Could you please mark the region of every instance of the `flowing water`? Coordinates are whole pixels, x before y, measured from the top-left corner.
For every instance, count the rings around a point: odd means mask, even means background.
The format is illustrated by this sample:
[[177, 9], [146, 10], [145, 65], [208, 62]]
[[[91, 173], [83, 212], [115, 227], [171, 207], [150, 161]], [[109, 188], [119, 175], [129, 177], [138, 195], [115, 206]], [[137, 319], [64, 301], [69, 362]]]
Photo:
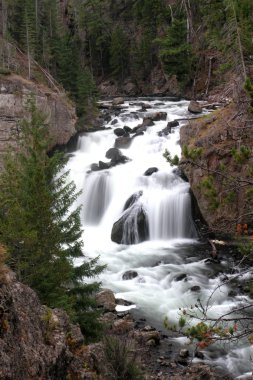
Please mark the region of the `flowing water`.
[[[79, 137], [78, 147], [69, 160], [70, 178], [74, 180], [78, 189], [83, 191], [78, 201], [83, 206], [81, 216], [84, 229], [84, 246], [86, 255], [93, 258], [99, 255], [101, 262], [107, 264], [107, 269], [101, 276], [103, 286], [112, 289], [118, 297], [133, 302], [141, 315], [147, 318], [154, 326], [161, 328], [166, 315], [172, 324], [178, 322], [178, 308], [196, 304], [198, 297], [204, 302], [219, 283], [223, 271], [227, 271], [227, 264], [225, 260], [215, 266], [208, 261], [204, 246], [198, 242], [198, 235], [191, 216], [191, 199], [189, 193], [189, 184], [179, 177], [162, 156], [166, 148], [172, 156], [181, 154], [179, 142], [179, 127], [173, 128], [171, 133], [166, 136], [157, 135], [166, 126], [168, 121], [188, 116], [186, 101], [154, 100], [141, 100], [152, 108], [140, 113], [137, 101], [125, 102], [122, 108], [114, 116], [116, 124], [105, 123], [107, 130], [84, 134]], [[123, 164], [99, 171], [90, 171], [90, 164], [109, 161], [105, 157], [106, 152], [114, 146], [116, 136], [112, 130], [126, 125], [131, 128], [141, 124], [144, 116], [158, 111], [167, 112], [167, 120], [157, 121], [142, 135], [135, 137], [129, 148], [120, 150], [130, 160]], [[241, 346], [226, 347], [211, 349], [206, 353], [206, 360], [218, 368], [225, 368], [235, 377], [251, 372], [253, 351], [241, 343]], [[215, 318], [243, 300], [240, 296], [232, 298], [228, 296], [229, 290], [228, 286], [223, 286], [212, 298], [213, 305], [212, 312]], [[120, 245], [111, 241], [111, 233], [113, 224], [123, 217], [123, 233]], [[149, 233], [149, 240], [140, 243], [141, 238], [138, 226], [140, 214], [145, 219]], [[123, 274], [130, 270], [137, 272], [138, 276], [128, 280], [123, 280]], [[154, 167], [159, 170], [148, 176], [143, 175], [147, 169]], [[134, 194], [129, 208], [124, 212], [124, 205]], [[190, 290], [197, 287], [197, 291]]]

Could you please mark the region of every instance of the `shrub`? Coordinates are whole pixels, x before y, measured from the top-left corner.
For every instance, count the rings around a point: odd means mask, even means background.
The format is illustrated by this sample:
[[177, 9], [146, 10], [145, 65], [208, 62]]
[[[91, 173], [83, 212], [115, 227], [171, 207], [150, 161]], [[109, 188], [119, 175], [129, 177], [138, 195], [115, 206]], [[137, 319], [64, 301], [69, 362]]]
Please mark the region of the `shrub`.
[[111, 380], [140, 380], [144, 379], [143, 374], [137, 363], [137, 359], [133, 345], [127, 340], [116, 338], [118, 337], [109, 336], [104, 339], [104, 353], [110, 367]]

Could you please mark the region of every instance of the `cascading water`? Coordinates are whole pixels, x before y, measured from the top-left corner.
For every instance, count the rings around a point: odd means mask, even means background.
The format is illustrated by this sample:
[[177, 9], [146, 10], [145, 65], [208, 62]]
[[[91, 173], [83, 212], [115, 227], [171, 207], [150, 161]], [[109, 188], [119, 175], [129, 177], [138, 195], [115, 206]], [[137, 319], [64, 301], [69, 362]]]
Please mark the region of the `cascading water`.
[[101, 220], [110, 202], [111, 198], [110, 173], [106, 172], [100, 173], [95, 172], [91, 173], [87, 176], [86, 183], [84, 193], [84, 201], [89, 207], [84, 207], [84, 222], [90, 225], [97, 225]]
[[[198, 297], [204, 302], [220, 283], [221, 272], [226, 270], [227, 262], [222, 262], [218, 268], [205, 261], [207, 257], [197, 240], [197, 232], [191, 217], [191, 201], [189, 193], [189, 184], [179, 177], [162, 156], [167, 148], [173, 157], [176, 153], [180, 157], [179, 134], [179, 127], [175, 128], [167, 136], [160, 132], [166, 127], [167, 122], [188, 115], [186, 101], [174, 102], [163, 100], [144, 100], [145, 105], [153, 108], [141, 113], [139, 101], [125, 102], [122, 108], [116, 110], [117, 116], [115, 124], [104, 124], [110, 129], [98, 132], [85, 134], [79, 138], [78, 149], [69, 159], [70, 179], [74, 180], [79, 190], [84, 190], [78, 201], [82, 206], [82, 218], [84, 230], [84, 246], [86, 255], [92, 258], [99, 256], [101, 262], [107, 264], [107, 268], [101, 276], [102, 286], [111, 288], [118, 297], [134, 302], [139, 311], [155, 325], [161, 328], [165, 315], [173, 323], [178, 322], [178, 308], [196, 304]], [[129, 147], [121, 150], [121, 154], [127, 157], [122, 163], [103, 170], [90, 171], [91, 165], [101, 162], [107, 164], [106, 152], [114, 146], [116, 137], [113, 129], [127, 126], [133, 128], [142, 123], [143, 118], [154, 112], [167, 112], [167, 120], [155, 121], [154, 125], [147, 128], [145, 132], [132, 139]], [[225, 367], [236, 377], [251, 370], [251, 357], [253, 351], [243, 347], [233, 348], [228, 352], [209, 352], [205, 357], [218, 367]], [[215, 318], [240, 303], [243, 298], [239, 297], [233, 298], [229, 297], [229, 286], [223, 286], [222, 291], [214, 292], [213, 299]], [[125, 281], [122, 274], [131, 269], [138, 273], [137, 277]], [[111, 239], [112, 230], [116, 230], [114, 240], [121, 244], [114, 243]], [[151, 175], [143, 175], [151, 168], [155, 168]], [[108, 106], [111, 102], [104, 102], [104, 106]]]

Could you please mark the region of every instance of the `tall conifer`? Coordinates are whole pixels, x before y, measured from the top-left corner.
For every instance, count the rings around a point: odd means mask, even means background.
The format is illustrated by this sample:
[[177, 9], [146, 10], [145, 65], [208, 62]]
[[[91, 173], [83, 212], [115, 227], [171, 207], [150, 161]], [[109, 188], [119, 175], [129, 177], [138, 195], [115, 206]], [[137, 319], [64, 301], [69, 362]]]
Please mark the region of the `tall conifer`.
[[[103, 267], [98, 265], [96, 260], [87, 260], [83, 253], [82, 233], [79, 208], [73, 210], [73, 204], [78, 195], [73, 182], [68, 182], [68, 173], [64, 172], [65, 158], [60, 154], [56, 154], [52, 157], [48, 157], [46, 149], [48, 144], [48, 130], [46, 126], [46, 117], [36, 107], [33, 99], [29, 103], [30, 118], [24, 120], [21, 124], [21, 135], [18, 141], [18, 152], [9, 154], [5, 162], [5, 170], [0, 178], [1, 191], [0, 196], [0, 241], [7, 247], [9, 254], [9, 265], [18, 273], [18, 278], [36, 290], [42, 302], [51, 307], [60, 307], [65, 309], [74, 320], [79, 322], [84, 333], [95, 336], [98, 328], [97, 315], [98, 315], [94, 299], [94, 292], [99, 289], [99, 283], [86, 281], [100, 273]], [[73, 261], [77, 258], [84, 262], [79, 266], [75, 267]]]

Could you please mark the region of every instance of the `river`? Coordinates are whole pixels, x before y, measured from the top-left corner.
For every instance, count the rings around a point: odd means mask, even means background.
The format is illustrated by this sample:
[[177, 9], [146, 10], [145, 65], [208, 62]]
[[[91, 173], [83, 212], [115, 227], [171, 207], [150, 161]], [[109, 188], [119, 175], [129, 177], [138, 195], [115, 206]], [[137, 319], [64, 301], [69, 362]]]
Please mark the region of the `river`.
[[[78, 190], [83, 190], [78, 202], [82, 206], [81, 217], [84, 230], [83, 234], [85, 254], [92, 258], [99, 255], [101, 263], [107, 264], [107, 268], [101, 276], [102, 286], [112, 289], [117, 297], [133, 302], [139, 314], [143, 316], [156, 327], [161, 328], [166, 315], [171, 323], [178, 322], [178, 308], [196, 304], [198, 297], [204, 302], [219, 283], [224, 272], [228, 271], [228, 264], [225, 258], [217, 265], [211, 265], [205, 247], [198, 239], [198, 235], [191, 216], [191, 199], [189, 193], [189, 184], [179, 177], [162, 155], [167, 148], [172, 156], [181, 154], [179, 139], [180, 126], [172, 128], [172, 133], [165, 135], [158, 133], [166, 127], [168, 121], [190, 116], [187, 110], [188, 101], [172, 101], [161, 99], [139, 99], [126, 101], [119, 109], [112, 111], [113, 124], [105, 122], [106, 130], [84, 134], [79, 137], [77, 150], [71, 154], [67, 167], [70, 171], [70, 177], [76, 184]], [[143, 118], [156, 112], [167, 112], [166, 120], [155, 121], [153, 126], [148, 127], [144, 134], [134, 138], [128, 148], [120, 150], [129, 160], [125, 163], [108, 169], [90, 172], [91, 163], [106, 162], [105, 154], [115, 143], [114, 129], [126, 126], [133, 128], [142, 123]], [[252, 369], [253, 350], [242, 342], [236, 346], [210, 348], [205, 355], [205, 360], [213, 366], [226, 369], [235, 378], [248, 374]], [[125, 219], [123, 243], [133, 242], [138, 243], [137, 215], [143, 209], [148, 222], [149, 240], [138, 244], [118, 244], [111, 241], [111, 233], [113, 225], [127, 211], [123, 211], [126, 202], [134, 194], [139, 194], [128, 215]], [[242, 301], [244, 296], [229, 297], [229, 286], [223, 286], [212, 298], [213, 305], [211, 313], [216, 317]], [[125, 271], [133, 271], [135, 277], [127, 280], [122, 279]], [[144, 175], [147, 169], [155, 167], [159, 169], [150, 176]], [[140, 101], [151, 107], [140, 111]], [[102, 102], [105, 107], [111, 102]]]

